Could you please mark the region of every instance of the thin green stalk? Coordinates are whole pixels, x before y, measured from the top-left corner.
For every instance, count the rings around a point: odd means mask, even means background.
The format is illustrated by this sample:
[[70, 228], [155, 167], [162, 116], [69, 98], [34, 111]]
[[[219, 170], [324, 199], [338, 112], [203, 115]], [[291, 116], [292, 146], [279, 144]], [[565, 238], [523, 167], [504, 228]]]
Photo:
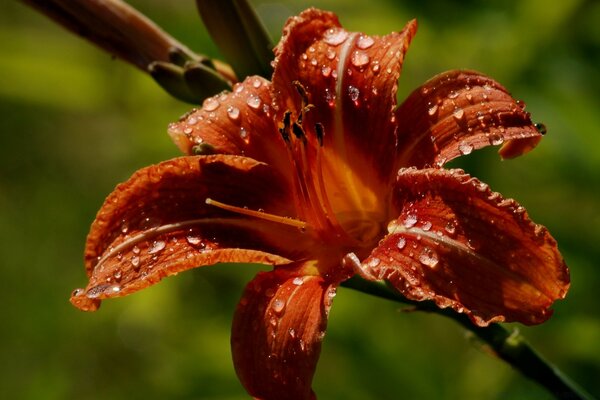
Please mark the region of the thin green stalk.
[[475, 335], [492, 349], [498, 357], [505, 361], [525, 376], [533, 380], [544, 387], [558, 399], [585, 399], [590, 400], [594, 398], [578, 386], [554, 366], [544, 359], [531, 347], [517, 330], [511, 332], [498, 324], [491, 324], [487, 327], [479, 327], [473, 324], [466, 315], [457, 313], [450, 309], [439, 309], [432, 300], [419, 302], [407, 299], [384, 283], [370, 282], [358, 277], [354, 277], [342, 284], [342, 286], [382, 298], [414, 306], [418, 310], [439, 314], [454, 320]]

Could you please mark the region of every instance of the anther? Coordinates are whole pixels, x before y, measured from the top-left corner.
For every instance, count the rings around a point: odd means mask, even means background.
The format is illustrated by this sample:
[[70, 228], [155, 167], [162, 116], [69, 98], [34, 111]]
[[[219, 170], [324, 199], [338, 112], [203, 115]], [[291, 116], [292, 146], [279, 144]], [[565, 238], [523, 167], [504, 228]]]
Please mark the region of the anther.
[[316, 137], [318, 142], [321, 147], [323, 146], [324, 130], [323, 124], [319, 122], [315, 124], [315, 129]]
[[306, 140], [306, 136], [303, 129], [302, 128], [298, 123], [294, 122], [292, 126], [292, 132], [295, 136], [297, 139], [301, 139]]

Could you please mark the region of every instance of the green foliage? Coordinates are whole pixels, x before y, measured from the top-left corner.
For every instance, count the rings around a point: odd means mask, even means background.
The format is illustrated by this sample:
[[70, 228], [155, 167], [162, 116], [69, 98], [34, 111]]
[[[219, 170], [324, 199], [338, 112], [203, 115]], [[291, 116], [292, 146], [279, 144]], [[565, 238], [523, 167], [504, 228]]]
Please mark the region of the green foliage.
[[[80, 313], [68, 303], [69, 291], [86, 283], [81, 254], [87, 230], [106, 194], [138, 168], [180, 155], [166, 135], [166, 126], [190, 107], [170, 98], [149, 77], [90, 46], [19, 3], [3, 2], [0, 6], [0, 77], [0, 230], [2, 262], [2, 327], [0, 334], [0, 399], [128, 399], [132, 398], [209, 399], [247, 399], [234, 374], [229, 351], [229, 332], [232, 313], [244, 285], [259, 268], [252, 266], [225, 266], [186, 273], [128, 298], [106, 302], [97, 314]], [[337, 12], [346, 27], [377, 35], [400, 29], [409, 18], [418, 17], [420, 27], [405, 64], [400, 91], [401, 97], [434, 74], [454, 68], [472, 68], [495, 77], [526, 103], [534, 118], [547, 124], [548, 134], [536, 151], [516, 160], [500, 162], [491, 149], [474, 154], [459, 164], [508, 197], [515, 197], [528, 209], [534, 220], [547, 226], [558, 241], [572, 273], [572, 288], [566, 300], [555, 305], [555, 316], [543, 326], [520, 329], [537, 349], [593, 394], [600, 395], [600, 306], [594, 294], [600, 285], [597, 263], [600, 259], [600, 134], [600, 75], [600, 3], [580, 0], [549, 3], [540, 0], [398, 2], [379, 0], [363, 3], [326, 0], [311, 4]], [[314, 386], [322, 399], [494, 399], [551, 398], [547, 393], [494, 358], [449, 320], [424, 314], [398, 312], [398, 305], [340, 288], [336, 298]], [[219, 58], [201, 25], [192, 1], [172, 3], [140, 0], [133, 3], [191, 49]], [[276, 41], [284, 20], [310, 4], [288, 0], [279, 2], [253, 1]]]

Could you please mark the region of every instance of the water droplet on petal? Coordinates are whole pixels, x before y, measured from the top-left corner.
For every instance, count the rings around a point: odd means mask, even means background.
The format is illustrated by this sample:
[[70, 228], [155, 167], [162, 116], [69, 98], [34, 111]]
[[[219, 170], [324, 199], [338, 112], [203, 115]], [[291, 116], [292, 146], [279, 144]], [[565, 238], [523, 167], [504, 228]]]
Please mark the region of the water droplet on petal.
[[364, 35], [359, 38], [357, 42], [357, 47], [359, 47], [361, 49], [367, 49], [373, 45], [374, 43], [374, 39], [369, 36]]
[[448, 232], [450, 234], [454, 234], [456, 230], [456, 228], [454, 224], [450, 221], [446, 224], [445, 228], [446, 232]]
[[139, 254], [140, 252], [140, 248], [138, 246], [134, 246], [132, 249], [132, 252], [135, 254]]
[[330, 67], [326, 65], [324, 65], [321, 70], [322, 74], [324, 77], [328, 77], [330, 76], [332, 71]]
[[493, 134], [489, 139], [490, 143], [493, 145], [499, 145], [503, 143], [504, 142], [504, 138], [500, 135], [497, 134]]
[[431, 116], [435, 115], [438, 109], [438, 105], [432, 105], [428, 110], [428, 115]]
[[327, 59], [332, 60], [335, 58], [336, 54], [336, 53], [333, 49], [329, 48], [326, 53], [326, 55]]
[[247, 98], [246, 102], [250, 107], [254, 109], [258, 109], [260, 106], [261, 105], [261, 101], [259, 97], [254, 95], [252, 95]]
[[284, 309], [285, 307], [285, 303], [283, 300], [279, 299], [275, 299], [272, 304], [272, 306], [273, 310], [277, 313], [281, 313]]
[[303, 284], [304, 283], [304, 279], [301, 277], [295, 277], [292, 282], [294, 285], [299, 286]]
[[348, 89], [348, 93], [351, 100], [356, 103], [357, 102], [360, 95], [360, 90], [357, 88], [353, 86], [349, 86]]
[[410, 215], [407, 215], [403, 222], [403, 223], [406, 228], [410, 228], [414, 226], [417, 222], [418, 221], [417, 216], [413, 214], [408, 214]]
[[227, 108], [227, 112], [228, 116], [230, 119], [235, 121], [239, 119], [240, 115], [240, 110], [237, 108], [232, 106], [228, 106]]
[[241, 127], [240, 130], [239, 134], [242, 139], [246, 139], [248, 137], [248, 133], [244, 127]]
[[288, 333], [291, 338], [295, 338], [296, 334], [295, 329], [293, 328], [289, 328], [288, 331]]
[[460, 144], [458, 149], [461, 154], [466, 155], [470, 154], [473, 150], [474, 146], [470, 144], [464, 142]]
[[255, 78], [252, 84], [253, 87], [255, 88], [259, 88], [262, 84], [261, 80], [259, 78]]
[[419, 255], [419, 260], [422, 264], [430, 267], [433, 268], [438, 264], [439, 260], [437, 255], [435, 252], [428, 248], [427, 248]]
[[403, 249], [406, 245], [406, 239], [402, 237], [398, 240], [397, 245], [398, 249]]
[[351, 60], [352, 64], [356, 67], [361, 68], [359, 67], [363, 67], [369, 63], [370, 59], [366, 52], [359, 51], [355, 51], [352, 55]]
[[538, 131], [540, 134], [544, 135], [547, 133], [547, 129], [545, 125], [546, 124], [540, 123], [535, 123], [535, 127]]
[[464, 116], [464, 111], [462, 108], [458, 108], [454, 111], [453, 116], [455, 119], [460, 121]]
[[381, 260], [378, 258], [374, 257], [368, 262], [368, 266], [372, 268], [377, 267], [380, 263]]
[[425, 231], [429, 231], [431, 229], [432, 225], [433, 224], [429, 221], [425, 221], [427, 222], [423, 223], [422, 229]]
[[157, 253], [161, 251], [165, 248], [166, 244], [164, 241], [154, 241], [151, 248], [148, 251], [149, 254], [153, 254]]
[[447, 97], [450, 99], [454, 99], [458, 97], [458, 93], [454, 91], [451, 91], [449, 92]]
[[201, 243], [201, 238], [197, 236], [186, 236], [186, 240], [189, 244], [193, 245], [197, 245]]
[[216, 110], [219, 106], [220, 104], [216, 98], [212, 97], [208, 98], [203, 102], [203, 109], [206, 111], [212, 111]]
[[329, 28], [325, 33], [324, 37], [324, 41], [328, 44], [333, 45], [331, 46], [336, 46], [344, 42], [348, 36], [348, 33], [342, 29], [336, 28]]

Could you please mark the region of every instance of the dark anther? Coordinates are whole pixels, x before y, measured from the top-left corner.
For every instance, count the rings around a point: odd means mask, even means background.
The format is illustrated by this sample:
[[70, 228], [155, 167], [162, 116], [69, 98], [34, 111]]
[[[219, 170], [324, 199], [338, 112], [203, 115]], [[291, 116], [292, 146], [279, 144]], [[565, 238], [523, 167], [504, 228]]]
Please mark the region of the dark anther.
[[287, 110], [284, 114], [283, 121], [284, 129], [289, 127], [291, 124], [291, 111]]
[[211, 145], [207, 143], [202, 143], [192, 147], [192, 150], [193, 154], [198, 155], [207, 155], [214, 154], [215, 152], [215, 148]]
[[321, 147], [323, 146], [324, 128], [322, 123], [319, 122], [315, 124], [315, 131], [318, 142]]
[[292, 126], [292, 131], [296, 138], [299, 139], [305, 139], [306, 137], [304, 131], [300, 125], [298, 123], [294, 122]]
[[279, 131], [282, 137], [286, 143], [289, 143], [290, 141], [290, 137], [286, 129], [284, 128], [279, 128]]
[[309, 103], [308, 100], [308, 98], [306, 90], [302, 84], [298, 81], [297, 80], [292, 82], [298, 92], [302, 100], [303, 106], [303, 107]]
[[537, 130], [540, 134], [545, 135], [547, 132], [546, 126], [542, 123], [535, 123], [534, 125]]

